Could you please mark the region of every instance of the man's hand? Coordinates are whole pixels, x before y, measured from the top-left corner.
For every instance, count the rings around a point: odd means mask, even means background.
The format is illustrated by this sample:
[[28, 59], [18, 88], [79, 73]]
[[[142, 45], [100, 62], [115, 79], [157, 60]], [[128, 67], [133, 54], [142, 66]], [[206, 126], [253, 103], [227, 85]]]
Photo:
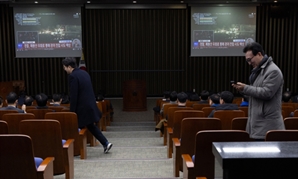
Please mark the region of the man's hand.
[[239, 82], [235, 83], [237, 84], [232, 84], [233, 87], [239, 91], [243, 91], [244, 88], [246, 84]]
[[26, 114], [26, 105], [24, 103], [21, 108]]

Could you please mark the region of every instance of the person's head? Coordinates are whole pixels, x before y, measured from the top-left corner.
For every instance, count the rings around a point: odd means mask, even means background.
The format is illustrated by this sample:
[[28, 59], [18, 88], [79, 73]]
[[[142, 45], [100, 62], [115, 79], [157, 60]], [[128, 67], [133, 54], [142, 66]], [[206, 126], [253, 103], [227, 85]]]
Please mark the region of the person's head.
[[54, 102], [58, 102], [61, 103], [62, 99], [62, 98], [61, 94], [56, 93], [52, 95], [53, 100], [52, 98], [53, 103]]
[[188, 98], [187, 94], [185, 92], [181, 92], [177, 94], [177, 98], [179, 103], [186, 103], [186, 101]]
[[222, 93], [221, 91], [220, 98], [220, 104], [228, 103], [232, 103], [234, 98], [234, 95], [229, 91], [223, 91]]
[[3, 105], [3, 99], [0, 95], [0, 107], [4, 106]]
[[66, 58], [62, 60], [63, 68], [67, 73], [68, 74], [70, 74], [73, 70], [73, 69], [77, 67], [76, 60], [74, 57], [66, 57]]
[[164, 91], [163, 95], [164, 93], [164, 98], [167, 99], [171, 98], [170, 97], [171, 92], [169, 91]]
[[220, 104], [220, 96], [217, 94], [212, 94], [211, 96], [210, 94], [209, 100], [210, 98], [209, 103], [210, 105], [215, 104]]
[[32, 106], [32, 104], [34, 100], [32, 97], [33, 96], [26, 96], [24, 102], [25, 105], [28, 106]]
[[104, 100], [104, 96], [102, 94], [98, 94], [96, 97], [96, 101], [103, 101]]
[[243, 53], [245, 53], [245, 58], [249, 65], [250, 65], [254, 68], [255, 68], [259, 65], [262, 60], [264, 55], [265, 55], [263, 48], [260, 44], [256, 42], [252, 42], [245, 46], [243, 50]]
[[202, 100], [208, 100], [209, 94], [210, 93], [206, 90], [204, 90], [200, 93], [201, 99]]
[[39, 93], [41, 94], [37, 94], [35, 97], [35, 98], [37, 105], [43, 107], [41, 106], [46, 106], [47, 104], [48, 96], [43, 93]]
[[285, 91], [282, 95], [282, 101], [285, 102], [289, 102], [291, 98], [291, 92], [289, 91]]
[[18, 97], [16, 93], [12, 92], [11, 92], [7, 95], [6, 100], [7, 104], [10, 105], [15, 105], [17, 102]]
[[177, 101], [177, 92], [176, 91], [172, 91], [170, 95], [170, 101], [175, 102], [173, 101]]

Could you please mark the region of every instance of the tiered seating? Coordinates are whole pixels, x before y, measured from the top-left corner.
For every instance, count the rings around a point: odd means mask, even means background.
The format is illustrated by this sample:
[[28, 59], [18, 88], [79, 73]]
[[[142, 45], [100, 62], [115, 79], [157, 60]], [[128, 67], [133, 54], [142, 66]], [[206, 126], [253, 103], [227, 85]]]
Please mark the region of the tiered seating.
[[31, 113], [34, 114], [36, 119], [44, 119], [46, 113], [49, 112], [53, 112], [53, 110], [51, 109], [30, 109], [26, 110], [27, 113]]
[[174, 112], [174, 118], [172, 124], [171, 124], [172, 126], [169, 125], [169, 121], [168, 123], [167, 132], [168, 139], [167, 140], [168, 158], [172, 158], [173, 147], [173, 143], [172, 138], [180, 138], [181, 124], [181, 123], [184, 118], [191, 117], [204, 117], [204, 111], [194, 110], [188, 109], [190, 110], [179, 110]]
[[214, 116], [214, 118], [219, 118], [221, 120], [222, 124], [222, 129], [225, 130], [230, 130], [232, 125], [232, 119], [236, 117], [245, 117], [245, 113], [243, 111], [239, 110], [217, 110], [219, 111], [215, 111]]
[[85, 128], [79, 130], [78, 125], [78, 121], [76, 113], [70, 112], [50, 112], [45, 114], [45, 119], [54, 119], [58, 121], [59, 121], [61, 128], [62, 134], [62, 138], [65, 139], [74, 139], [74, 156], [80, 155], [81, 160], [82, 159], [86, 159], [87, 157], [87, 148], [86, 150], [87, 142], [87, 129]]
[[194, 179], [198, 176], [204, 176], [208, 178], [214, 178], [214, 174], [215, 172], [214, 168], [215, 164], [215, 160], [214, 156], [212, 152], [212, 142], [230, 142], [251, 141], [247, 132], [243, 131], [229, 130], [204, 130], [206, 131], [201, 131], [197, 133], [195, 138], [194, 157], [194, 162], [192, 159], [192, 155], [186, 154], [182, 154], [183, 162], [183, 178]]
[[211, 106], [207, 107], [204, 107], [201, 109], [204, 113], [206, 118], [207, 117], [208, 117], [211, 112], [216, 108], [214, 107], [209, 107]]
[[265, 140], [268, 141], [298, 141], [298, 130], [271, 130], [266, 133], [266, 137]]
[[195, 137], [197, 132], [204, 130], [220, 130], [221, 128], [221, 123], [220, 119], [216, 118], [186, 118], [182, 120], [181, 126], [181, 130], [180, 139], [176, 138], [173, 138], [173, 169], [174, 175], [175, 177], [179, 177], [179, 171], [182, 171], [183, 166], [182, 163], [182, 157], [181, 159], [182, 154], [189, 154], [190, 156], [194, 155]]
[[234, 130], [244, 130], [244, 131], [246, 130], [246, 126], [248, 118], [249, 117], [237, 117], [232, 119], [231, 129]]
[[8, 126], [7, 122], [3, 121], [0, 120], [0, 134], [8, 134]]
[[285, 128], [288, 130], [292, 130], [294, 129], [298, 130], [298, 117], [288, 117], [284, 119]]
[[8, 135], [2, 134], [4, 135], [0, 135], [0, 152], [1, 156], [0, 165], [0, 170], [1, 178], [6, 179], [53, 179], [53, 165], [54, 157], [43, 157], [42, 163], [36, 169], [36, 165], [34, 159], [36, 153], [35, 150], [33, 151], [31, 138], [29, 136], [17, 134], [6, 134]]
[[10, 113], [18, 113], [18, 111], [14, 110], [0, 110], [0, 120], [2, 120], [2, 116], [5, 114]]
[[[31, 140], [32, 140], [34, 152], [36, 156], [43, 158], [50, 156], [55, 157], [54, 166], [54, 175], [62, 174], [65, 173], [65, 179], [74, 179], [74, 160], [73, 155], [74, 157], [73, 150], [74, 152], [73, 145], [74, 139], [64, 139], [67, 141], [62, 145], [62, 137], [60, 123], [56, 120], [50, 120], [46, 119], [42, 120], [35, 119], [37, 120], [24, 120], [20, 122], [20, 133], [30, 136]], [[17, 150], [20, 150], [19, 146]]]
[[35, 118], [34, 114], [30, 113], [8, 113], [3, 115], [2, 119], [7, 122], [8, 126], [8, 132], [11, 134], [20, 134], [19, 129], [19, 124], [22, 120], [29, 119], [35, 119]]

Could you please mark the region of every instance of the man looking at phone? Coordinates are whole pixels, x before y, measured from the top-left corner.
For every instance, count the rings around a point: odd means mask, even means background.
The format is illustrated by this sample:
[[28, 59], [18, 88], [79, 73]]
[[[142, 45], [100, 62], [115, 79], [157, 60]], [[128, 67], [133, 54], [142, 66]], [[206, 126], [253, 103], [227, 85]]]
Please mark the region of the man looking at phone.
[[268, 57], [264, 52], [262, 46], [258, 43], [254, 42], [247, 45], [243, 50], [245, 54], [246, 62], [253, 67], [253, 69], [249, 78], [250, 85], [239, 82], [231, 85], [245, 95], [249, 96], [248, 119], [246, 127], [246, 131], [249, 133], [251, 138], [257, 140], [264, 140], [266, 135], [267, 131], [272, 130], [280, 130], [285, 129], [281, 111], [282, 92], [284, 80], [283, 79], [283, 75], [281, 71], [278, 67], [273, 61], [272, 57]]

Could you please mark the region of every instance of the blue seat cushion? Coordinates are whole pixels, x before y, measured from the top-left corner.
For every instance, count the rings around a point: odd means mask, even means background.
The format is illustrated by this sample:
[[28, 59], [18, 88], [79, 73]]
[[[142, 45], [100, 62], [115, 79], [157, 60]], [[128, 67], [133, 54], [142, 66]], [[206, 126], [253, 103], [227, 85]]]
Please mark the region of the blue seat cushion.
[[34, 157], [36, 168], [38, 168], [42, 162], [43, 160], [43, 159], [38, 157]]

